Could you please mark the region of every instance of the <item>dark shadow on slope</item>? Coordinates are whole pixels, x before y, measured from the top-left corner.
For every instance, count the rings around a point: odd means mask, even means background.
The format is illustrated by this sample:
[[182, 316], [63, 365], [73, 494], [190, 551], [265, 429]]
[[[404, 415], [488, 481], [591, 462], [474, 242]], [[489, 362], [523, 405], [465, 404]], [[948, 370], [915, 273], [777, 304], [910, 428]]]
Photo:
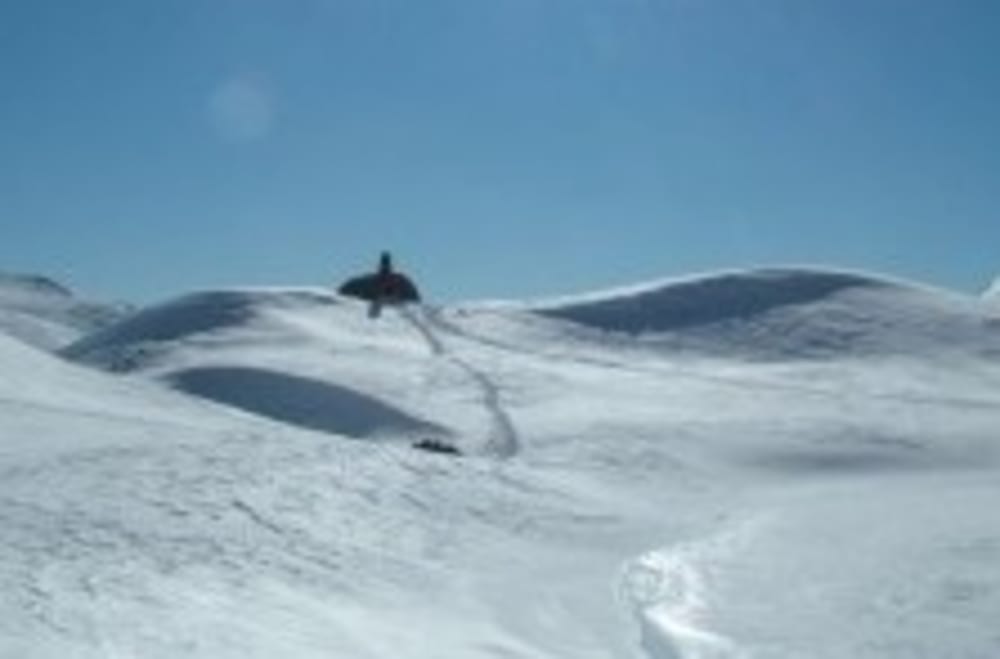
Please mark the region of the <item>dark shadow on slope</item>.
[[822, 431], [810, 437], [808, 431], [798, 433], [796, 445], [776, 444], [744, 453], [739, 461], [744, 465], [792, 477], [841, 476], [914, 471], [937, 471], [944, 470], [994, 468], [1000, 456], [991, 435], [973, 439], [946, 441], [942, 438], [921, 438], [849, 427], [840, 432]]
[[776, 449], [763, 452], [746, 460], [747, 465], [791, 477], [839, 476], [915, 471], [955, 469], [973, 469], [995, 465], [995, 459], [991, 454], [978, 451], [964, 453], [960, 450], [953, 451], [931, 450], [921, 446], [912, 448], [866, 448], [860, 447], [839, 449]]
[[604, 330], [626, 332], [636, 334], [649, 331], [667, 331], [734, 320], [745, 320], [780, 308], [817, 301], [847, 289], [887, 285], [875, 279], [847, 273], [773, 269], [720, 275], [696, 280], [668, 284], [655, 288], [597, 299], [538, 309], [539, 314], [571, 321]]
[[194, 368], [175, 374], [171, 379], [178, 388], [188, 393], [296, 426], [358, 438], [366, 438], [381, 434], [431, 434], [435, 436], [451, 436], [451, 432], [444, 427], [416, 418], [374, 398], [350, 389], [322, 381], [258, 369], [238, 367]]
[[848, 428], [840, 432], [831, 433], [825, 432], [812, 437], [800, 436], [798, 445], [775, 445], [761, 449], [744, 457], [749, 465], [789, 476], [811, 476], [823, 474], [833, 476], [941, 468], [961, 462], [959, 453], [933, 449], [923, 442], [907, 437]]
[[758, 457], [750, 461], [753, 465], [769, 470], [791, 475], [811, 476], [817, 473], [839, 474], [854, 473], [861, 474], [886, 471], [898, 471], [924, 468], [928, 468], [928, 461], [911, 456], [872, 452], [860, 452], [828, 453], [789, 450], [784, 452], [775, 451]]

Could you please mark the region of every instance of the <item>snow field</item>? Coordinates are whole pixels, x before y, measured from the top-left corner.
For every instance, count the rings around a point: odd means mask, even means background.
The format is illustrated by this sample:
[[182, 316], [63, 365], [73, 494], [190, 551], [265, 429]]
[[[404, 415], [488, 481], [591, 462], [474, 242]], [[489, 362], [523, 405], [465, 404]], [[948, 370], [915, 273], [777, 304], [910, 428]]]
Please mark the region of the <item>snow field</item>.
[[[0, 611], [0, 657], [441, 657], [695, 659], [834, 657], [994, 657], [1000, 653], [993, 622], [1000, 614], [1000, 529], [997, 463], [1000, 422], [998, 338], [987, 301], [854, 273], [784, 269], [715, 275], [557, 301], [393, 309], [372, 322], [362, 305], [314, 288], [203, 292], [143, 310], [79, 339], [55, 356], [0, 332]], [[460, 458], [415, 451], [410, 444], [428, 436], [458, 445]]]

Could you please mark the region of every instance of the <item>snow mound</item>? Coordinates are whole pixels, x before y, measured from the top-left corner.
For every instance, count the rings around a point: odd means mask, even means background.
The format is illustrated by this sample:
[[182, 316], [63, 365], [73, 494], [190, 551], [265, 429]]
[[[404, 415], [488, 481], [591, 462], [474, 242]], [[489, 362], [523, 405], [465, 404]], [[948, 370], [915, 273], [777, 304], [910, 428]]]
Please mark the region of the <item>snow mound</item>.
[[653, 283], [602, 293], [594, 293], [538, 310], [549, 315], [564, 318], [603, 329], [636, 333], [651, 331], [667, 331], [754, 317], [786, 307], [811, 303], [854, 288], [877, 288], [885, 286], [885, 282], [853, 274], [797, 270], [768, 269], [755, 271], [726, 273], [689, 279]]
[[618, 290], [539, 303], [529, 309], [546, 317], [569, 321], [587, 328], [639, 337], [647, 343], [678, 350], [755, 359], [820, 358], [882, 354], [930, 354], [942, 348], [991, 355], [1000, 354], [1000, 339], [988, 326], [986, 309], [980, 300], [901, 281], [866, 274], [812, 269], [779, 268], [731, 272], [678, 280], [661, 281]]
[[0, 331], [35, 346], [51, 351], [66, 345], [89, 333], [109, 325], [124, 314], [123, 307], [84, 301], [76, 298], [68, 288], [48, 278], [40, 276], [0, 273]]
[[[266, 288], [256, 289], [209, 291], [187, 295], [142, 311], [65, 349], [64, 356], [112, 371], [146, 376], [186, 393], [289, 425], [353, 438], [396, 437], [412, 441], [426, 437], [449, 437], [453, 434], [444, 424], [427, 421], [426, 404], [407, 406], [407, 365], [423, 346], [412, 328], [399, 320], [384, 319], [376, 324], [368, 318], [365, 305], [322, 289], [300, 288]], [[384, 387], [386, 373], [398, 373], [400, 382], [392, 387]], [[382, 336], [378, 352], [372, 350], [380, 332]]]
[[71, 358], [111, 367], [115, 370], [130, 370], [135, 364], [135, 358], [151, 345], [180, 342], [217, 333], [249, 327], [266, 316], [268, 310], [305, 304], [314, 305], [329, 305], [337, 303], [336, 297], [323, 292], [304, 289], [248, 289], [198, 292], [144, 309], [67, 347], [63, 354]]

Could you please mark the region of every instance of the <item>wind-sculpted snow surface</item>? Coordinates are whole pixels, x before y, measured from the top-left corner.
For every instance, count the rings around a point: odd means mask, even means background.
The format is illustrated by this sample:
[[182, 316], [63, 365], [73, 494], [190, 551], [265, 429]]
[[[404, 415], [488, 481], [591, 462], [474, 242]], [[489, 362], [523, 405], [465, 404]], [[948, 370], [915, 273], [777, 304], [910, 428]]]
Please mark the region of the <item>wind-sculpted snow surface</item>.
[[[450, 364], [466, 382], [480, 392], [480, 418], [484, 409], [489, 423], [482, 430], [482, 451], [508, 457], [517, 451], [517, 432], [501, 401], [499, 386], [486, 374], [447, 348], [444, 339], [420, 309], [402, 309], [376, 322], [359, 313], [361, 304], [323, 291], [308, 289], [250, 289], [193, 294], [140, 312], [118, 324], [78, 342], [64, 351], [68, 356], [115, 371], [156, 373], [157, 377], [189, 393], [285, 423], [353, 437], [389, 435], [410, 440], [449, 438], [453, 433], [448, 424], [428, 421], [422, 410], [397, 407], [388, 401], [410, 398], [423, 405], [430, 393], [424, 385], [409, 391], [403, 385], [411, 377], [440, 377], [438, 364]], [[274, 351], [297, 357], [274, 364]], [[397, 382], [382, 376], [394, 368], [400, 375]], [[374, 341], [381, 341], [382, 349], [373, 352], [365, 348]], [[413, 350], [440, 358], [427, 362], [424, 354], [415, 357]]]
[[298, 303], [321, 305], [336, 303], [331, 296], [306, 290], [276, 292], [265, 289], [249, 290], [215, 291], [187, 295], [170, 302], [139, 311], [111, 326], [83, 338], [63, 351], [66, 356], [119, 370], [131, 370], [141, 365], [136, 357], [151, 347], [182, 340], [209, 339], [214, 334], [227, 331], [253, 327], [268, 310]]
[[538, 313], [603, 331], [634, 335], [661, 348], [713, 355], [772, 360], [878, 355], [926, 355], [931, 351], [963, 351], [990, 357], [1000, 356], [1000, 335], [989, 325], [987, 309], [977, 299], [868, 275], [799, 269], [772, 269], [704, 276], [685, 280], [666, 281], [531, 306]]
[[864, 288], [881, 288], [889, 284], [874, 279], [851, 274], [787, 270], [762, 270], [754, 272], [727, 273], [695, 279], [667, 282], [586, 297], [540, 310], [544, 313], [604, 329], [634, 333], [676, 330], [688, 327], [709, 325], [734, 320], [745, 321], [784, 308], [815, 303], [845, 291]]
[[712, 591], [705, 568], [722, 559], [732, 560], [744, 543], [744, 539], [759, 522], [755, 520], [717, 531], [714, 536], [649, 551], [626, 564], [622, 577], [621, 588], [624, 604], [633, 610], [639, 629], [641, 646], [650, 659], [743, 659], [750, 656], [730, 639], [711, 628], [707, 620], [718, 603], [708, 601], [720, 595]]
[[[993, 658], [1000, 654], [1000, 521], [999, 362], [995, 357], [994, 308], [985, 300], [865, 276], [774, 271], [738, 273], [718, 281], [642, 288], [641, 305], [588, 295], [599, 316], [549, 314], [584, 302], [393, 309], [371, 320], [364, 305], [318, 289], [258, 289], [200, 293], [145, 310], [66, 349], [84, 368], [0, 335], [0, 657], [297, 658], [669, 659]], [[413, 443], [446, 439], [459, 456], [412, 450]]]
[[76, 298], [67, 288], [45, 277], [0, 273], [0, 332], [49, 351], [56, 350], [89, 333], [111, 324], [126, 313], [123, 307], [84, 301]]

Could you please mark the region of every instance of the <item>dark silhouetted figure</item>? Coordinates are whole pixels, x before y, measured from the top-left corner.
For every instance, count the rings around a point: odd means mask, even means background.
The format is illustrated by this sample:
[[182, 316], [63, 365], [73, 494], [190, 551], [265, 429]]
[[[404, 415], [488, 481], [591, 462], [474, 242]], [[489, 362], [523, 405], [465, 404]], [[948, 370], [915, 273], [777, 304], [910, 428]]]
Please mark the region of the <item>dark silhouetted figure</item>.
[[394, 305], [420, 301], [420, 294], [411, 279], [404, 274], [393, 270], [392, 259], [389, 252], [382, 252], [377, 272], [352, 278], [345, 282], [338, 290], [340, 294], [361, 299], [370, 302], [369, 315], [376, 318], [384, 305]]

